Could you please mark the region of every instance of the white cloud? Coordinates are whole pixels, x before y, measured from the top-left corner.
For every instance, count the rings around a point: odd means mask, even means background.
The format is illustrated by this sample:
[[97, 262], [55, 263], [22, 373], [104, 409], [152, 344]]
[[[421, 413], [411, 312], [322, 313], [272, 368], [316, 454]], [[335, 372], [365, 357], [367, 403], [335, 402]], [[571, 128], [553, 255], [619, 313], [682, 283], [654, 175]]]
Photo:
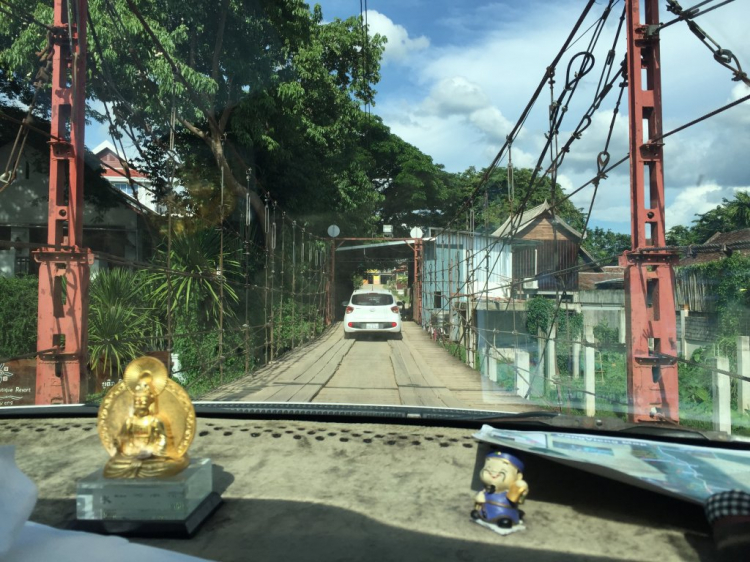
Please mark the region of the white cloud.
[[723, 197], [732, 198], [735, 190], [731, 188], [724, 188], [714, 183], [707, 183], [681, 189], [674, 200], [666, 209], [666, 225], [667, 229], [677, 225], [690, 225], [696, 214], [703, 214], [720, 204]]
[[512, 123], [506, 119], [496, 107], [492, 106], [488, 106], [474, 111], [469, 117], [469, 121], [485, 134], [490, 141], [498, 142], [502, 143], [512, 128]]
[[489, 99], [480, 86], [460, 76], [441, 79], [432, 89], [429, 95], [422, 104], [422, 108], [425, 113], [433, 115], [452, 115], [456, 114], [467, 115], [474, 111], [486, 108], [489, 104]]
[[494, 143], [502, 143], [513, 126], [495, 106], [491, 104], [489, 97], [479, 85], [461, 76], [455, 76], [448, 78], [444, 78], [435, 84], [427, 97], [416, 110], [416, 119], [423, 115], [440, 117], [461, 116], [479, 131], [484, 134], [484, 140]]
[[[750, 101], [746, 101], [741, 104], [728, 111], [733, 111], [735, 120], [745, 125], [750, 125]], [[750, 95], [750, 88], [744, 84], [740, 83], [734, 86], [730, 94], [730, 101], [736, 101], [746, 96]]]
[[383, 57], [383, 63], [394, 62], [404, 62], [413, 52], [423, 50], [428, 48], [430, 44], [429, 38], [422, 36], [414, 38], [410, 37], [405, 27], [395, 23], [385, 15], [373, 10], [367, 10], [367, 20], [370, 35], [379, 34], [388, 38]]

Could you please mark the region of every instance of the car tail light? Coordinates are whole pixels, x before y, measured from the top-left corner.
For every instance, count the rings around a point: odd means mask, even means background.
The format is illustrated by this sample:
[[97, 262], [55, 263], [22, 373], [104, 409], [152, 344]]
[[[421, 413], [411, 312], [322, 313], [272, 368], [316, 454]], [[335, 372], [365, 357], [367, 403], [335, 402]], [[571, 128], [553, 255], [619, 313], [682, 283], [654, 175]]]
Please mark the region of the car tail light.
[[346, 314], [352, 313], [354, 310], [355, 309], [351, 306], [347, 306], [346, 309]]
[[397, 325], [397, 323], [395, 322], [391, 322], [391, 326], [394, 327], [398, 326]]
[[399, 313], [399, 307], [397, 306], [393, 306], [392, 308], [391, 306], [391, 311], [395, 313]]
[[354, 327], [353, 324], [354, 324], [353, 322], [349, 322], [348, 325], [348, 327]]

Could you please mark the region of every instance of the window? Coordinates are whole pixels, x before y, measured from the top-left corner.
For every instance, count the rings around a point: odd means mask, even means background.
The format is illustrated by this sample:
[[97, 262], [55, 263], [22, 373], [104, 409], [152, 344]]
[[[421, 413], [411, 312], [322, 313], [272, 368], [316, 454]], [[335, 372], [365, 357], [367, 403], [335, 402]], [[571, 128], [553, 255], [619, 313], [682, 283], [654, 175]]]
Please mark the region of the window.
[[364, 306], [388, 306], [394, 304], [394, 300], [392, 295], [383, 293], [368, 293], [364, 294], [355, 294], [352, 298], [352, 304]]

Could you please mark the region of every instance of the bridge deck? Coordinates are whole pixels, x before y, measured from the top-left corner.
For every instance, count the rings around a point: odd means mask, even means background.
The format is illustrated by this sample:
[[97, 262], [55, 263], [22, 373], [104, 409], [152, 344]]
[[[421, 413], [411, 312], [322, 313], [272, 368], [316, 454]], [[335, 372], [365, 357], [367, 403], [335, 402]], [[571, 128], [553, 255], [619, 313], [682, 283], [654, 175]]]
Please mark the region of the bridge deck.
[[376, 339], [344, 340], [341, 325], [335, 326], [317, 340], [284, 356], [249, 376], [232, 382], [201, 397], [205, 400], [347, 403], [466, 408], [513, 412], [537, 409], [532, 403], [500, 388], [431, 341], [427, 333], [414, 323], [406, 322], [403, 327], [403, 339], [385, 341]]

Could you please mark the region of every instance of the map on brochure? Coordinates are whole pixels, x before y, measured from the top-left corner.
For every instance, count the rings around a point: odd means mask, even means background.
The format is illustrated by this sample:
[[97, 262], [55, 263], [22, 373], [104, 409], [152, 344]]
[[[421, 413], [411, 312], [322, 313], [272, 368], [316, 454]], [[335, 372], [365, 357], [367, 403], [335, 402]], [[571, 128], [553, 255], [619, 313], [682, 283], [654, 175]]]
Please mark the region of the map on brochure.
[[722, 491], [736, 489], [750, 492], [750, 452], [665, 443], [629, 438], [617, 438], [554, 432], [531, 432], [496, 429], [485, 424], [474, 436], [477, 440], [542, 456], [594, 473], [665, 494], [701, 504], [711, 495]]

